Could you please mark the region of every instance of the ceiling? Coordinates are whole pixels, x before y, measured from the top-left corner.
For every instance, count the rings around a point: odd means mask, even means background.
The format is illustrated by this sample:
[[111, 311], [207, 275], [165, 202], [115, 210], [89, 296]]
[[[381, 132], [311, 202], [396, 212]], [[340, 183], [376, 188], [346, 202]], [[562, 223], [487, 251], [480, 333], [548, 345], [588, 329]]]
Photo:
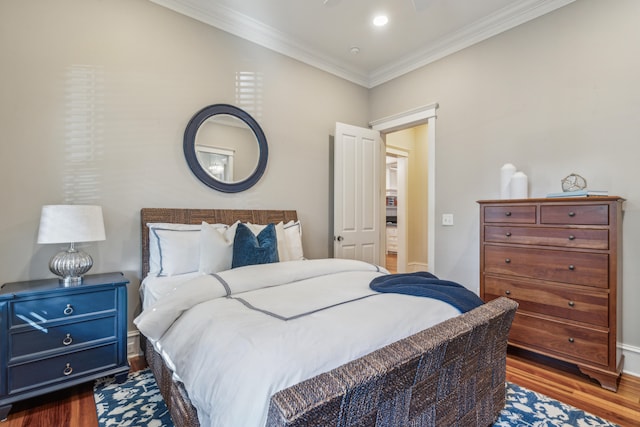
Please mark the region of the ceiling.
[[[150, 0], [153, 2], [268, 48], [366, 87], [371, 88], [568, 4], [576, 0]], [[389, 23], [380, 29], [372, 24], [373, 17], [380, 12], [388, 15]]]

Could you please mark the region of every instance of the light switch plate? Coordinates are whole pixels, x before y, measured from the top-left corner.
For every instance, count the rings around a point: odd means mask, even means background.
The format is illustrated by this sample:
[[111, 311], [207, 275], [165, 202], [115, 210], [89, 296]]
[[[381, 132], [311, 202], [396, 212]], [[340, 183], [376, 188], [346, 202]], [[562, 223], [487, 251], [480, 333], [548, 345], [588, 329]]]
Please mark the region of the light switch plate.
[[442, 225], [446, 226], [450, 226], [454, 225], [454, 219], [453, 214], [449, 213], [445, 214], [442, 214]]

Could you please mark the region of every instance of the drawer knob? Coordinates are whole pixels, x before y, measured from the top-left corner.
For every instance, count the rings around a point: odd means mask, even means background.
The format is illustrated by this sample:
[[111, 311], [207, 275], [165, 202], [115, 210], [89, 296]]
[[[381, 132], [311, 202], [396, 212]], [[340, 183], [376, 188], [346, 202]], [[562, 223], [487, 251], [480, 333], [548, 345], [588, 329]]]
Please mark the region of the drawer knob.
[[512, 233], [510, 232], [506, 232], [506, 237], [511, 237]]
[[511, 291], [510, 290], [506, 290], [505, 293], [506, 295], [510, 295], [511, 293]]
[[573, 235], [569, 235], [568, 239], [572, 241], [573, 239], [574, 241], [576, 237]]
[[575, 212], [571, 211], [568, 213], [569, 218], [570, 217], [574, 217], [576, 214]]
[[505, 263], [509, 264], [510, 262], [511, 264], [511, 259], [510, 258], [506, 258], [505, 261]]
[[574, 341], [575, 341], [573, 337], [569, 337], [568, 340], [570, 343], [574, 343]]
[[575, 270], [575, 266], [574, 265], [570, 265], [569, 264], [568, 269], [572, 271]]
[[66, 334], [66, 336], [62, 341], [63, 345], [67, 346], [71, 344], [73, 341], [72, 336], [71, 338], [70, 334]]
[[508, 211], [506, 213], [505, 211], [505, 216], [510, 217], [512, 214], [512, 212]]
[[72, 304], [67, 304], [66, 308], [63, 311], [64, 315], [71, 315], [73, 312], [74, 311], [72, 306], [70, 305]]
[[573, 301], [569, 301], [568, 304], [570, 307], [574, 307], [575, 306], [575, 302]]
[[65, 368], [64, 368], [63, 373], [65, 376], [69, 376], [73, 371], [73, 369], [74, 368], [70, 367], [70, 363], [67, 363]]

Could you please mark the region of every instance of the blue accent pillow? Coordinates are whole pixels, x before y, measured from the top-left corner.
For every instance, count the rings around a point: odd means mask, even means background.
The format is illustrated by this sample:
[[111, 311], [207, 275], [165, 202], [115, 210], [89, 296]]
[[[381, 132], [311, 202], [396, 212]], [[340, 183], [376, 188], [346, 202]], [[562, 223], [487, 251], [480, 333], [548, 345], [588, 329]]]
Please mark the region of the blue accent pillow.
[[249, 265], [279, 262], [277, 243], [276, 229], [273, 223], [269, 224], [256, 236], [245, 224], [239, 223], [237, 227], [233, 247], [232, 269], [233, 268]]

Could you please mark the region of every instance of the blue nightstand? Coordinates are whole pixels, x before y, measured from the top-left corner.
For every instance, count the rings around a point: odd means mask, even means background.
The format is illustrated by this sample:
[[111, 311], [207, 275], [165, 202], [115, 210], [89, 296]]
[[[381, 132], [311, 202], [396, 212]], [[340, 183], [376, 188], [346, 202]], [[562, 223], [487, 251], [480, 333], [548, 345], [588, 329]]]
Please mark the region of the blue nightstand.
[[64, 288], [56, 278], [40, 280], [9, 283], [0, 286], [0, 420], [5, 419], [15, 402], [107, 376], [116, 376], [117, 380], [124, 381], [129, 370], [126, 347], [127, 325], [127, 279], [120, 273], [85, 275], [82, 285]]

